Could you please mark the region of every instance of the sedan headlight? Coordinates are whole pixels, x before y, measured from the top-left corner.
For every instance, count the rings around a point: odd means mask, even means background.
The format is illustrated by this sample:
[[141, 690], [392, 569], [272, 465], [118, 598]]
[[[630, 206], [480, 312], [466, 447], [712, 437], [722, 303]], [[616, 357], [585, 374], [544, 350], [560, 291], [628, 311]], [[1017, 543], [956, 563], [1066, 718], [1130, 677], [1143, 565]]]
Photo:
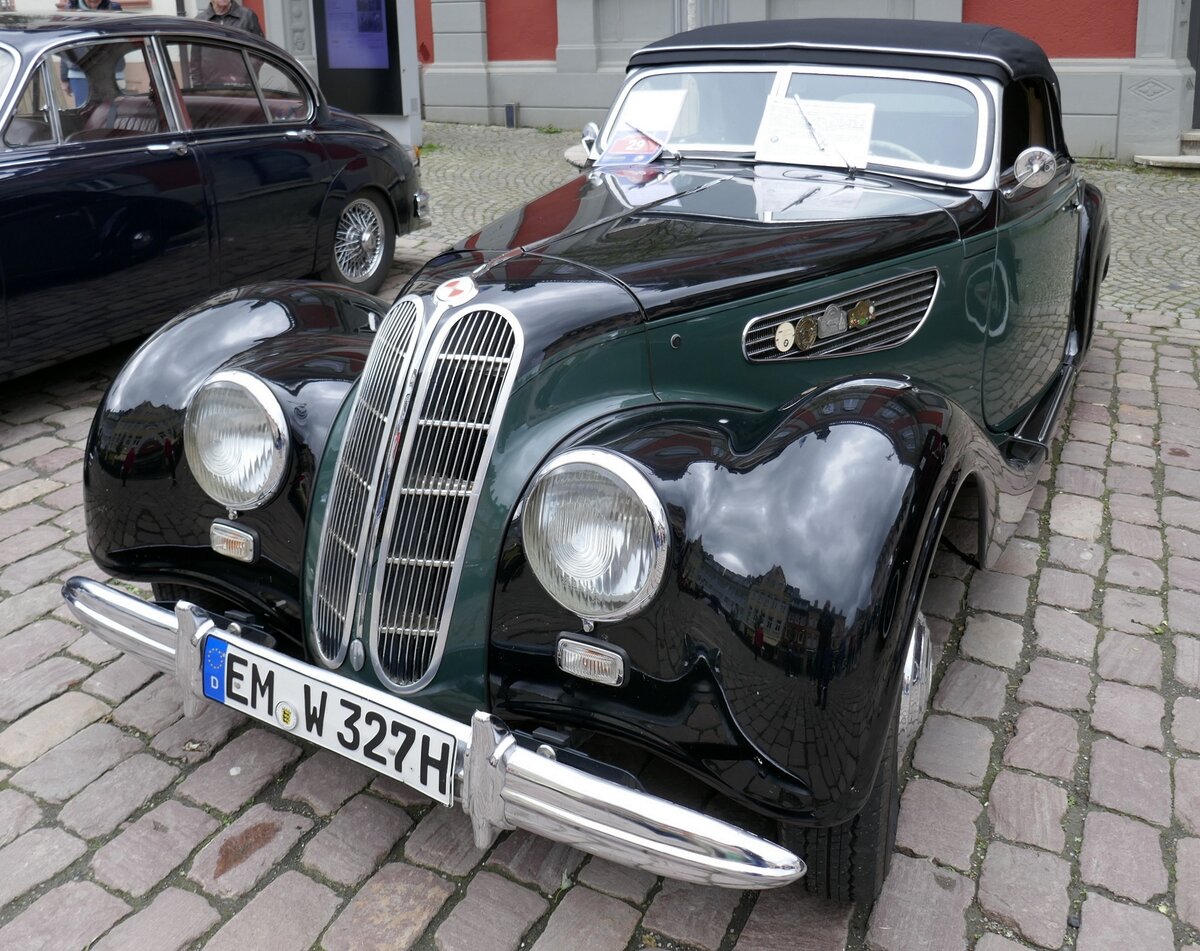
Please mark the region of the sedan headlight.
[[194, 396], [187, 411], [185, 427], [185, 451], [192, 473], [205, 493], [228, 509], [243, 510], [256, 508], [270, 499], [279, 487], [286, 469], [289, 445], [289, 434], [283, 410], [275, 396], [262, 380], [244, 371], [220, 371], [209, 377]]
[[589, 621], [613, 621], [628, 617], [644, 607], [661, 587], [667, 559], [668, 535], [665, 508], [646, 478], [625, 458], [606, 450], [576, 448], [553, 458], [535, 476], [521, 516], [526, 555], [540, 583], [559, 604]]

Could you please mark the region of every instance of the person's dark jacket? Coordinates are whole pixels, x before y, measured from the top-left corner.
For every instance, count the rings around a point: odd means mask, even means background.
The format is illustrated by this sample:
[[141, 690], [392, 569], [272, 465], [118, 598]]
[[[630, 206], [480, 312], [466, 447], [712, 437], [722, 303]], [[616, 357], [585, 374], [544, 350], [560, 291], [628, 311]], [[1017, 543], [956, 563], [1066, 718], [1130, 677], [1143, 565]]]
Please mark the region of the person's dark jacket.
[[[67, 0], [66, 10], [82, 10], [86, 12], [98, 11], [121, 11], [120, 3], [115, 0], [103, 0], [95, 7], [88, 7], [77, 0]], [[68, 78], [68, 62], [65, 55], [60, 62], [60, 80], [65, 83]]]
[[261, 37], [264, 33], [256, 13], [235, 0], [233, 0], [229, 9], [225, 14], [218, 14], [211, 3], [196, 15], [196, 18], [236, 28]]

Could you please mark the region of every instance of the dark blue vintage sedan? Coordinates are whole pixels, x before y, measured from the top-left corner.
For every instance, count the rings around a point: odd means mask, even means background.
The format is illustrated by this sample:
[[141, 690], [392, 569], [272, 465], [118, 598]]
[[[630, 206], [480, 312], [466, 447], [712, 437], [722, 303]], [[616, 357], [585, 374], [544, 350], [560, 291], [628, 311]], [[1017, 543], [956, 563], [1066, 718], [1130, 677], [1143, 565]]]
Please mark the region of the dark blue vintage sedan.
[[316, 275], [372, 292], [380, 286], [391, 262], [395, 236], [418, 226], [426, 208], [414, 152], [373, 124], [329, 106], [304, 70], [280, 49], [253, 36], [194, 20], [114, 14], [33, 16], [0, 15], [0, 190], [0, 380], [146, 332], [212, 292], [251, 280]]

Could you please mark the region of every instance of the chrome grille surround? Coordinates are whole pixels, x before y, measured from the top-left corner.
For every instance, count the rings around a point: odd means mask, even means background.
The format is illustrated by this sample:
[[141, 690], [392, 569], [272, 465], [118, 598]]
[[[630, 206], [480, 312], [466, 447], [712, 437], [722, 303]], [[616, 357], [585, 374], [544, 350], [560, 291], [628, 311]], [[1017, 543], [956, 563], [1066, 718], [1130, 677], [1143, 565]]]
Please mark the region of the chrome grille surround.
[[[743, 330], [743, 354], [749, 362], [783, 362], [869, 353], [900, 346], [914, 336], [931, 311], [940, 283], [940, 275], [935, 267], [824, 298], [804, 306], [754, 318]], [[780, 353], [774, 343], [775, 329], [785, 321], [794, 322], [809, 317], [817, 319], [830, 304], [836, 304], [847, 311], [868, 295], [875, 302], [875, 319], [863, 329], [851, 329], [821, 340], [806, 350]]]
[[500, 307], [465, 305], [458, 314], [443, 323], [425, 357], [404, 433], [404, 442], [386, 504], [385, 520], [373, 576], [368, 652], [379, 680], [398, 694], [421, 690], [435, 675], [444, 649], [454, 597], [479, 496], [480, 484], [489, 463], [502, 415], [516, 376], [523, 345], [521, 330], [512, 314]]
[[318, 551], [312, 598], [312, 643], [318, 660], [333, 669], [344, 661], [354, 629], [363, 572], [371, 559], [370, 531], [391, 449], [395, 443], [385, 435], [396, 430], [397, 420], [402, 419], [412, 387], [404, 384], [410, 379], [420, 333], [423, 304], [418, 297], [404, 297], [392, 306], [380, 327], [368, 357], [338, 455]]

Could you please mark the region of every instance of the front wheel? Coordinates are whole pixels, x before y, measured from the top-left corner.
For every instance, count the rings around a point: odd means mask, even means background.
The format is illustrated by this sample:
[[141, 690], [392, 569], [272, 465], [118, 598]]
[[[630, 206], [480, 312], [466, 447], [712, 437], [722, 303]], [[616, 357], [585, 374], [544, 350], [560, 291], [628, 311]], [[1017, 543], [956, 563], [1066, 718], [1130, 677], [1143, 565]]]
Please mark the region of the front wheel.
[[383, 283], [392, 262], [395, 245], [395, 230], [391, 215], [379, 194], [368, 190], [361, 190], [350, 197], [339, 216], [330, 260], [320, 275], [324, 279], [339, 282], [370, 293], [376, 292]]

